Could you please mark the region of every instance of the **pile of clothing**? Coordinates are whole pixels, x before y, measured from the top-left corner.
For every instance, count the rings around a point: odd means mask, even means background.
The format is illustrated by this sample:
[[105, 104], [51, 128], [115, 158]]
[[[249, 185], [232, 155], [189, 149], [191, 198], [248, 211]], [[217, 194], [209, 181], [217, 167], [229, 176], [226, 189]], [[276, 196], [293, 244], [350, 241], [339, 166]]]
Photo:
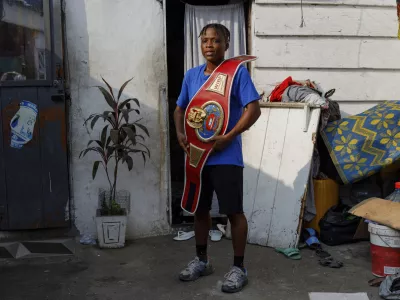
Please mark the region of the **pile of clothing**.
[[322, 110], [319, 128], [321, 132], [326, 127], [327, 123], [341, 118], [340, 113], [339, 106], [336, 102], [329, 99], [335, 92], [335, 88], [325, 92], [322, 87], [313, 81], [309, 80], [301, 81], [298, 80], [294, 81], [290, 75], [285, 80], [278, 84], [267, 98], [269, 102], [297, 102], [320, 106]]
[[268, 98], [269, 102], [298, 102], [307, 103], [311, 105], [316, 105], [321, 106], [322, 109], [328, 109], [329, 104], [327, 98], [333, 95], [336, 90], [332, 89], [325, 93], [319, 85], [314, 82], [310, 80], [302, 81], [294, 81], [292, 77], [288, 77], [283, 81], [275, 87]]

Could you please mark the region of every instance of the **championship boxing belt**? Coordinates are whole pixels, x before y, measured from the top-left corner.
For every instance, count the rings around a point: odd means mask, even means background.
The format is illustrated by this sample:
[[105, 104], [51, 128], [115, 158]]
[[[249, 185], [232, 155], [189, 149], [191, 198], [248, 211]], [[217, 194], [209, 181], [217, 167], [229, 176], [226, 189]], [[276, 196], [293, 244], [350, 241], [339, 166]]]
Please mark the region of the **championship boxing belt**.
[[185, 179], [184, 190], [181, 202], [182, 209], [192, 214], [196, 212], [200, 196], [202, 181], [202, 171], [214, 144], [210, 140], [216, 136], [225, 134], [229, 122], [230, 108], [230, 100], [232, 84], [236, 73], [241, 64], [257, 59], [253, 56], [243, 55], [228, 59], [223, 62], [218, 66], [191, 100], [185, 111], [185, 132], [189, 146], [189, 155], [185, 155]]

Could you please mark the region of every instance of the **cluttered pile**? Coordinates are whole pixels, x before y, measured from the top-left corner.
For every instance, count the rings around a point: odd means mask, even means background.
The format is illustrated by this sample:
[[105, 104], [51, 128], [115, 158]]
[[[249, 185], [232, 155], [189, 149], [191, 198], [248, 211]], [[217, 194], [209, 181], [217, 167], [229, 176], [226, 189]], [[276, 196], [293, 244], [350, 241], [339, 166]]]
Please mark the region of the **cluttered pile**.
[[[321, 132], [326, 128], [327, 124], [341, 119], [340, 109], [338, 103], [329, 98], [335, 93], [335, 89], [331, 89], [325, 92], [322, 86], [311, 80], [295, 80], [291, 77], [286, 77], [281, 83], [277, 84], [270, 94], [267, 98], [268, 102], [294, 103], [303, 103], [315, 107], [321, 107], [321, 116], [319, 124], [319, 131]], [[322, 245], [319, 234], [320, 231], [318, 226], [313, 226], [306, 225], [302, 232], [300, 249], [306, 247], [314, 251], [318, 259], [320, 265], [332, 268], [341, 268], [343, 263], [334, 258]], [[321, 162], [321, 156], [319, 153], [319, 148], [317, 145], [314, 149], [311, 165], [311, 170], [307, 188], [306, 203], [306, 209], [304, 217], [306, 221], [310, 222], [314, 219], [318, 219], [315, 201], [315, 190], [318, 184], [315, 180], [320, 179], [326, 182], [334, 182], [332, 181], [325, 181], [329, 178], [320, 170]], [[295, 248], [276, 248], [275, 250], [280, 253], [291, 259], [300, 259], [301, 255], [299, 249]], [[318, 133], [315, 143], [322, 139], [318, 137], [321, 133]], [[335, 193], [328, 192], [329, 195], [334, 197]], [[328, 200], [335, 205], [338, 201], [334, 200], [333, 202]]]
[[320, 107], [322, 111], [320, 120], [319, 129], [322, 130], [326, 127], [327, 123], [340, 119], [340, 112], [338, 103], [330, 99], [335, 92], [335, 89], [331, 89], [326, 92], [318, 83], [309, 79], [307, 80], [295, 80], [290, 76], [289, 76], [276, 86], [267, 98], [267, 102], [296, 103], [304, 103], [313, 106]]
[[372, 272], [377, 278], [369, 281], [370, 286], [380, 286], [380, 296], [384, 299], [400, 299], [400, 181], [395, 184], [395, 191], [385, 199], [376, 198], [372, 198], [365, 200], [351, 209], [350, 213], [364, 219], [368, 226], [370, 234], [371, 252], [372, 268]]
[[[299, 102], [321, 107], [321, 118], [316, 140], [306, 198], [306, 204], [302, 237], [303, 245], [315, 251], [321, 265], [339, 269], [343, 264], [335, 259], [322, 249], [322, 244], [333, 246], [370, 239], [372, 272], [378, 278], [371, 281], [370, 285], [380, 285], [380, 295], [385, 299], [400, 299], [400, 182], [400, 157], [400, 101], [388, 101], [377, 105], [357, 115], [341, 118], [339, 106], [336, 102], [329, 99], [334, 93], [334, 89], [324, 92], [321, 86], [310, 80], [300, 81], [288, 77], [274, 88], [268, 98], [268, 102]], [[276, 249], [291, 259], [300, 259], [300, 252], [295, 249]]]
[[[400, 101], [388, 101], [377, 105], [357, 115], [352, 116], [329, 123], [320, 134], [320, 150], [328, 161], [324, 166], [324, 170], [332, 180], [330, 184], [338, 184], [339, 196], [338, 204], [331, 207], [327, 206], [323, 211], [323, 216], [318, 222], [321, 232], [321, 239], [325, 244], [335, 245], [365, 239], [370, 239], [372, 273], [379, 278], [370, 281], [370, 285], [380, 286], [380, 296], [385, 299], [400, 299], [400, 182], [400, 144]], [[316, 199], [316, 207], [323, 205], [326, 199]], [[326, 170], [326, 166], [330, 166], [330, 170]]]
[[293, 80], [292, 77], [288, 77], [274, 88], [274, 89], [268, 97], [268, 102], [299, 102], [306, 103], [312, 105], [316, 105], [321, 106], [322, 109], [327, 109], [329, 104], [327, 98], [331, 97], [335, 91], [334, 89], [330, 90], [325, 93], [322, 89], [317, 83], [310, 80]]
[[[400, 133], [399, 129], [400, 115], [400, 101], [388, 101], [370, 108], [362, 113], [329, 123], [324, 130], [320, 132], [320, 152], [324, 153], [328, 163], [324, 164], [325, 171], [331, 181], [325, 181], [326, 188], [330, 185], [339, 192], [338, 203], [332, 206], [326, 205], [332, 194], [323, 196], [314, 200], [317, 208], [325, 205], [322, 217], [316, 222], [321, 232], [320, 238], [323, 242], [330, 245], [337, 245], [369, 238], [371, 246], [372, 273], [379, 278], [371, 280], [370, 285], [380, 285], [380, 295], [385, 299], [400, 299], [400, 185], [399, 181], [400, 177]], [[326, 166], [331, 166], [331, 171], [326, 170]]]

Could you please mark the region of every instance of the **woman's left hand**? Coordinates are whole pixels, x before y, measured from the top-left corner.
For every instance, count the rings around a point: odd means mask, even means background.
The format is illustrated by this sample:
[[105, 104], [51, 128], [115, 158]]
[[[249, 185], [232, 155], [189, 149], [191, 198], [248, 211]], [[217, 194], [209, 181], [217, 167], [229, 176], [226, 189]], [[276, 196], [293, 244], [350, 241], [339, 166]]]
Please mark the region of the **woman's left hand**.
[[213, 143], [214, 141], [213, 151], [221, 151], [225, 148], [231, 143], [233, 139], [231, 136], [227, 135], [220, 135], [222, 136], [217, 136], [212, 139]]

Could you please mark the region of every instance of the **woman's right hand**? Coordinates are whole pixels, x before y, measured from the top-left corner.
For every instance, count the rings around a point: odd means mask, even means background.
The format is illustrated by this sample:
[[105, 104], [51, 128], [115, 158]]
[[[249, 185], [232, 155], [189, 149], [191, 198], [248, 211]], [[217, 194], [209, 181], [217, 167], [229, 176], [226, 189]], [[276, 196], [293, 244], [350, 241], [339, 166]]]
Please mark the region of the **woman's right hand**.
[[186, 134], [180, 133], [179, 134], [178, 132], [177, 137], [179, 144], [183, 150], [184, 150], [187, 155], [189, 155], [189, 144], [185, 135]]

